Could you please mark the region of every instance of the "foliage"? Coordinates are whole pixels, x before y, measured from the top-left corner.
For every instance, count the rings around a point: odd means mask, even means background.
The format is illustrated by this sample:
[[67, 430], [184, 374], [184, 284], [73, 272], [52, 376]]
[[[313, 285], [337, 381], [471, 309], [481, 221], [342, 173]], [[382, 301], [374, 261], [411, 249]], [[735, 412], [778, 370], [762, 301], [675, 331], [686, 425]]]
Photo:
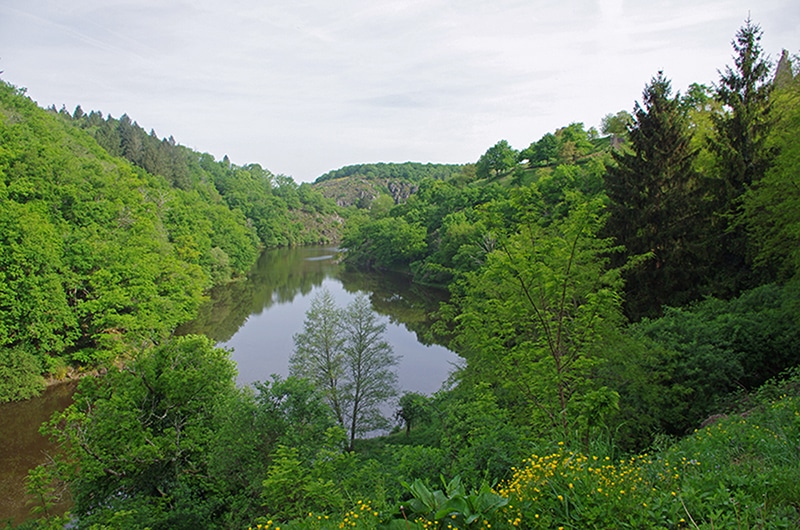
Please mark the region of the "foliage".
[[682, 305], [697, 298], [702, 268], [703, 250], [701, 197], [698, 192], [698, 180], [693, 168], [696, 152], [691, 146], [691, 136], [679, 96], [671, 97], [671, 83], [660, 72], [643, 91], [643, 106], [637, 103], [634, 111], [635, 121], [628, 132], [632, 151], [617, 151], [613, 154], [616, 165], [608, 168], [605, 178], [606, 189], [610, 200], [607, 233], [626, 249], [626, 254], [615, 261], [618, 266], [639, 256], [639, 261], [625, 271], [626, 312], [634, 321], [644, 316], [658, 316], [662, 305]]
[[414, 514], [416, 523], [422, 523], [424, 528], [452, 528], [454, 524], [461, 528], [477, 528], [488, 523], [487, 518], [492, 517], [493, 513], [507, 504], [507, 499], [491, 491], [490, 487], [484, 482], [478, 491], [468, 492], [462, 483], [460, 478], [457, 474], [453, 479], [447, 482], [441, 477], [444, 490], [431, 490], [419, 479], [407, 486], [413, 497], [408, 503], [409, 515]]
[[746, 187], [760, 179], [771, 164], [772, 152], [765, 145], [772, 123], [770, 97], [772, 86], [769, 79], [771, 67], [761, 47], [762, 29], [748, 18], [737, 33], [732, 43], [734, 50], [734, 67], [728, 66], [720, 75], [720, 81], [716, 87], [716, 96], [728, 112], [715, 115], [714, 120], [718, 135], [712, 143], [712, 147], [719, 157], [722, 164], [723, 178], [729, 191], [728, 200], [731, 201], [743, 193]]
[[800, 523], [800, 515], [795, 508], [800, 492], [797, 487], [799, 456], [795, 449], [800, 433], [797, 417], [800, 412], [796, 395], [785, 396], [746, 417], [729, 418], [698, 432], [663, 452], [649, 453], [615, 461], [608, 457], [575, 453], [562, 448], [547, 455], [534, 455], [515, 471], [513, 478], [499, 488], [499, 493], [510, 500], [504, 515], [509, 526], [531, 528], [577, 527], [582, 528], [747, 528], [754, 527], [791, 528]]
[[487, 150], [485, 154], [481, 156], [476, 165], [476, 173], [479, 178], [489, 179], [490, 178], [496, 178], [513, 168], [516, 164], [519, 153], [510, 146], [506, 140], [501, 140], [492, 147]]
[[[800, 165], [800, 139], [797, 133], [800, 128], [800, 80], [794, 78], [786, 82], [781, 89], [773, 92], [772, 105], [776, 119], [768, 145], [778, 153], [771, 167], [762, 178], [746, 191], [743, 202], [743, 218], [747, 228], [750, 240], [756, 248], [755, 264], [760, 271], [773, 273], [780, 279], [792, 278], [800, 273], [800, 220], [796, 214], [800, 209], [800, 188], [797, 170]], [[787, 65], [784, 72], [791, 76], [791, 66]]]
[[603, 222], [600, 199], [585, 200], [578, 194], [569, 194], [570, 210], [566, 218], [553, 220], [549, 225], [541, 216], [541, 202], [536, 187], [515, 194], [510, 206], [521, 223], [516, 231], [499, 240], [496, 249], [487, 255], [486, 265], [476, 272], [465, 275], [463, 294], [459, 300], [455, 346], [468, 360], [467, 374], [474, 380], [488, 381], [496, 385], [505, 405], [540, 429], [558, 429], [564, 438], [572, 437], [579, 414], [579, 404], [592, 388], [591, 374], [597, 364], [602, 363], [604, 343], [619, 323], [619, 271], [607, 268], [607, 255], [611, 248], [608, 241], [596, 237]]
[[624, 110], [622, 110], [614, 114], [608, 114], [604, 116], [601, 122], [601, 133], [612, 135], [619, 137], [626, 137], [629, 129], [634, 125], [634, 118], [630, 113]]
[[285, 519], [297, 518], [308, 510], [328, 512], [341, 510], [343, 500], [332, 481], [312, 477], [310, 472], [303, 467], [298, 457], [298, 449], [279, 446], [274, 456], [273, 461], [263, 482], [263, 489], [262, 494], [267, 512], [271, 517]]
[[[65, 446], [66, 458], [31, 472], [28, 485], [47, 511], [62, 480], [71, 485], [77, 528], [241, 528], [254, 521], [262, 528], [687, 528], [798, 527], [798, 372], [782, 372], [797, 364], [798, 328], [796, 187], [797, 85], [786, 57], [771, 89], [758, 27], [748, 20], [734, 41], [735, 66], [724, 71], [715, 95], [697, 83], [673, 98], [669, 81], [660, 74], [646, 87], [642, 104], [604, 119], [605, 139], [577, 122], [546, 134], [518, 155], [504, 140], [471, 165], [370, 164], [343, 168], [318, 179], [331, 187], [350, 176], [370, 185], [350, 190], [360, 198], [350, 210], [345, 240], [350, 265], [410, 272], [416, 281], [449, 285], [454, 299], [441, 307], [435, 332], [468, 360], [446, 389], [430, 397], [406, 393], [398, 404], [407, 432], [361, 441], [355, 437], [376, 426], [378, 404], [394, 394], [393, 354], [381, 338], [384, 331], [365, 298], [342, 310], [329, 298], [315, 301], [297, 341], [291, 377], [236, 390], [232, 364], [209, 338], [169, 338], [176, 325], [192, 316], [205, 289], [245, 274], [261, 248], [331, 239], [342, 219], [317, 188], [253, 165], [237, 166], [146, 133], [127, 116], [42, 111], [9, 84], [0, 86], [0, 389], [18, 399], [38, 389], [42, 373], [119, 359], [106, 377], [84, 380], [74, 404], [47, 427]], [[630, 316], [655, 315], [628, 326], [620, 312], [623, 273]], [[270, 290], [253, 294], [254, 303], [294, 295]], [[743, 397], [735, 389], [751, 390], [780, 373], [784, 378]], [[457, 477], [436, 491], [429, 487], [441, 476]], [[627, 248], [618, 262], [609, 235]], [[710, 416], [735, 399], [730, 417]], [[719, 421], [675, 442], [703, 421]], [[49, 517], [40, 527], [64, 526], [64, 519]], [[241, 320], [250, 299], [230, 312]], [[269, 275], [288, 275], [281, 267], [267, 267]], [[751, 274], [750, 251], [762, 276]], [[244, 280], [232, 292], [252, 289]]]
[[430, 406], [429, 399], [424, 395], [414, 392], [405, 392], [400, 398], [398, 402], [398, 409], [395, 415], [396, 419], [401, 420], [405, 425], [405, 431], [407, 437], [409, 435], [413, 425], [430, 419]]
[[486, 384], [479, 384], [474, 388], [467, 388], [463, 385], [452, 395], [440, 397], [438, 406], [440, 415], [437, 429], [441, 431], [441, 439], [439, 444], [449, 463], [447, 474], [452, 476], [459, 475], [469, 485], [475, 487], [484, 482], [492, 483], [506, 477], [510, 468], [524, 456], [523, 446], [530, 437], [530, 431], [514, 422], [511, 413], [507, 408], [501, 406], [497, 399]]
[[387, 325], [378, 322], [369, 302], [364, 295], [358, 297], [343, 310], [337, 307], [330, 293], [326, 289], [313, 299], [304, 324], [304, 331], [294, 336], [296, 348], [289, 362], [292, 374], [310, 378], [325, 396], [339, 425], [348, 432], [348, 448], [352, 451], [355, 437], [369, 431], [385, 427], [387, 423], [380, 411], [380, 405], [396, 394], [396, 375], [392, 369], [397, 363], [391, 347], [383, 338]]
[[275, 377], [272, 381], [255, 384], [257, 394], [245, 389], [222, 404], [218, 410], [219, 425], [214, 433], [214, 442], [208, 452], [208, 474], [215, 479], [213, 494], [220, 506], [224, 506], [222, 523], [228, 527], [242, 527], [263, 511], [263, 505], [273, 503], [264, 493], [264, 482], [279, 456], [279, 448], [294, 451], [296, 458], [308, 459], [338, 443], [341, 437], [323, 397], [309, 381], [290, 377], [286, 379]]
[[774, 124], [773, 105], [771, 99], [773, 86], [769, 78], [771, 66], [761, 47], [762, 29], [748, 18], [738, 32], [732, 44], [734, 49], [734, 67], [728, 66], [721, 75], [719, 84], [715, 86], [717, 100], [723, 107], [712, 115], [715, 134], [710, 137], [710, 147], [716, 158], [719, 172], [714, 195], [716, 200], [715, 209], [721, 215], [716, 230], [723, 232], [713, 250], [713, 264], [716, 274], [712, 293], [722, 296], [732, 296], [745, 289], [757, 285], [759, 278], [752, 273], [749, 260], [753, 243], [748, 240], [747, 233], [739, 218], [742, 198], [747, 189], [761, 180], [774, 162], [776, 144], [770, 145], [769, 140]]
[[346, 403], [344, 386], [345, 370], [344, 345], [346, 340], [341, 324], [341, 311], [336, 305], [329, 291], [325, 290], [312, 299], [311, 306], [306, 313], [303, 332], [294, 336], [295, 351], [290, 360], [290, 372], [294, 375], [300, 375], [312, 380], [325, 397], [338, 423], [344, 428]]
[[44, 380], [41, 375], [42, 369], [36, 355], [21, 346], [13, 347], [0, 347], [0, 396], [11, 401], [27, 399], [40, 393], [44, 386]]
[[798, 356], [797, 345], [799, 329], [797, 318], [797, 286], [766, 285], [742, 294], [739, 298], [729, 301], [708, 299], [689, 308], [668, 308], [663, 318], [643, 321], [632, 328], [631, 334], [643, 342], [647, 352], [613, 363], [611, 370], [627, 371], [619, 365], [640, 364], [646, 374], [646, 384], [661, 389], [656, 396], [641, 390], [629, 398], [637, 406], [636, 416], [654, 419], [659, 423], [656, 429], [672, 434], [685, 434], [712, 414], [722, 398], [737, 389], [752, 390], [796, 364]]
[[453, 164], [441, 164], [405, 162], [400, 164], [394, 163], [363, 164], [347, 166], [326, 173], [315, 180], [317, 184], [325, 181], [354, 176], [362, 176], [368, 179], [401, 179], [416, 182], [429, 178], [437, 180], [448, 180], [461, 174], [464, 166]]
[[348, 257], [348, 262], [366, 269], [390, 270], [402, 268], [421, 257], [426, 248], [424, 228], [417, 224], [411, 224], [403, 218], [385, 217], [371, 222], [353, 225], [349, 224], [342, 238], [342, 245], [347, 249]]
[[393, 368], [398, 362], [398, 357], [394, 356], [392, 346], [382, 338], [386, 330], [386, 324], [379, 321], [365, 295], [360, 295], [344, 309], [342, 324], [345, 341], [343, 352], [345, 371], [347, 382], [344, 388], [348, 405], [347, 415], [349, 419], [349, 449], [353, 450], [355, 437], [370, 431], [385, 428], [388, 424], [379, 407], [385, 402], [397, 394], [397, 376]]
[[[77, 474], [68, 477], [75, 503], [74, 510], [83, 525], [110, 524], [122, 513], [129, 513], [131, 520], [158, 527], [188, 527], [208, 516], [215, 507], [196, 498], [206, 487], [206, 460], [216, 429], [215, 408], [235, 392], [234, 381], [235, 369], [225, 350], [215, 348], [207, 338], [200, 336], [178, 337], [141, 354], [125, 368], [111, 370], [103, 379], [83, 379], [73, 405], [55, 415], [46, 430], [61, 442]], [[186, 511], [193, 503], [191, 519]]]

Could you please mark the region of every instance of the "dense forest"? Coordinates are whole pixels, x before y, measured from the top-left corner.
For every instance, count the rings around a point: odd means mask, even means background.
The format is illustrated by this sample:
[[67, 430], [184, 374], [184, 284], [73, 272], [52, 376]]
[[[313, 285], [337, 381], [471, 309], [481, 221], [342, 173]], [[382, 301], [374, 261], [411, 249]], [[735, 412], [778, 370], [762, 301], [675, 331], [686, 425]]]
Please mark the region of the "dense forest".
[[124, 115], [119, 120], [76, 108], [74, 114], [42, 110], [24, 96], [24, 91], [5, 83], [0, 84], [0, 285], [0, 400], [25, 398], [41, 391], [45, 376], [60, 377], [70, 370], [92, 367], [154, 344], [168, 336], [177, 325], [192, 318], [208, 288], [246, 274], [263, 248], [323, 242], [336, 239], [341, 221], [332, 202], [305, 184], [298, 185], [290, 178], [272, 174], [257, 165], [237, 167], [224, 158], [222, 162], [146, 132]]
[[[799, 528], [800, 513], [800, 82], [786, 53], [773, 65], [761, 47], [761, 29], [748, 19], [733, 39], [733, 60], [712, 87], [694, 83], [684, 94], [674, 92], [666, 72], [656, 72], [631, 110], [605, 116], [600, 132], [575, 122], [545, 135], [520, 151], [501, 139], [472, 165], [375, 164], [342, 168], [300, 187], [257, 166], [235, 167], [146, 133], [128, 118], [40, 109], [7, 83], [0, 93], [0, 214], [2, 246], [0, 277], [0, 366], [6, 399], [30, 396], [44, 374], [74, 366], [102, 367], [106, 375], [82, 379], [74, 404], [42, 428], [63, 445], [63, 455], [30, 472], [28, 484], [41, 516], [30, 528], [179, 528]], [[297, 368], [291, 376], [237, 389], [234, 363], [207, 336], [170, 337], [170, 330], [194, 314], [206, 288], [243, 274], [263, 247], [322, 241], [336, 233], [316, 227], [343, 222], [341, 241], [349, 267], [406, 272], [420, 283], [447, 286], [452, 297], [438, 309], [428, 337], [455, 350], [467, 363], [433, 396], [405, 393], [397, 401], [397, 428], [391, 435], [357, 440], [336, 407], [337, 391], [357, 392], [332, 380], [345, 377], [330, 352], [351, 354], [337, 320], [355, 330], [354, 309], [316, 308], [297, 342]], [[341, 207], [323, 188], [353, 179], [406, 182], [408, 193], [398, 198], [380, 187]], [[54, 516], [47, 511], [65, 490], [75, 502], [71, 516]], [[377, 334], [363, 348], [381, 344]]]

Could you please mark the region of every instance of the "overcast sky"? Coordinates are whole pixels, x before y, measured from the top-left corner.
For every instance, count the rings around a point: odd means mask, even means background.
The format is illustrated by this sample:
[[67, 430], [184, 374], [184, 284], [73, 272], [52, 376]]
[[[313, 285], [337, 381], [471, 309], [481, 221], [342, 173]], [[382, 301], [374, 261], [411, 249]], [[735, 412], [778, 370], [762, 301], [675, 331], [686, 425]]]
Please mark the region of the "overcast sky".
[[0, 0], [0, 69], [4, 80], [26, 89], [38, 105], [95, 110], [118, 117], [125, 112], [145, 129], [221, 159], [226, 153], [235, 164], [255, 163], [303, 182], [345, 165], [369, 162], [474, 162], [500, 138], [520, 150], [547, 133], [574, 121], [598, 128], [603, 115], [631, 109], [649, 80], [661, 69], [680, 92], [694, 82], [710, 84], [718, 80], [718, 71], [732, 63], [731, 40], [748, 15], [764, 29], [763, 48], [775, 60], [784, 47], [794, 54], [800, 51], [800, 3], [796, 0], [395, 0], [196, 0]]

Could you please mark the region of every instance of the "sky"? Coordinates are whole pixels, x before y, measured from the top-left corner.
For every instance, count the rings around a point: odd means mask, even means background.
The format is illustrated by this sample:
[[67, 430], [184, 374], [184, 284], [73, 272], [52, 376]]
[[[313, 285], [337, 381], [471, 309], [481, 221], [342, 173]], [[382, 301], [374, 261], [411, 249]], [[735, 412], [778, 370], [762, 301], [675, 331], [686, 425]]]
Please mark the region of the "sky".
[[598, 128], [604, 115], [632, 109], [646, 84], [662, 69], [676, 91], [684, 91], [692, 83], [714, 84], [726, 65], [733, 65], [731, 41], [748, 16], [763, 29], [763, 50], [775, 61], [783, 49], [800, 52], [800, 4], [795, 0], [373, 0], [133, 0], [0, 0], [0, 78], [26, 91], [42, 107], [95, 110], [117, 117], [126, 114], [144, 129], [220, 159], [226, 154], [235, 165], [254, 163], [303, 183], [345, 165], [374, 162], [473, 163], [501, 138], [521, 150], [547, 133], [574, 122]]

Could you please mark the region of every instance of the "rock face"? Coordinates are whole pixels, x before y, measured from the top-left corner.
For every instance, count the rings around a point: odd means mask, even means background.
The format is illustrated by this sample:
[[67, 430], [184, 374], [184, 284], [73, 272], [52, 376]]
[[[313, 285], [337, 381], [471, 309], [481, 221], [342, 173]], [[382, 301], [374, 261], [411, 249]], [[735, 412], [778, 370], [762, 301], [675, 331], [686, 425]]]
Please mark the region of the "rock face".
[[418, 186], [405, 181], [391, 181], [386, 183], [386, 187], [394, 200], [395, 204], [398, 204], [406, 201], [410, 195], [414, 193], [418, 190]]
[[418, 190], [418, 186], [408, 181], [400, 179], [369, 179], [357, 176], [351, 176], [319, 182], [313, 185], [326, 197], [335, 200], [338, 205], [343, 207], [356, 206], [363, 208], [368, 208], [372, 201], [381, 194], [390, 195], [396, 205], [405, 202], [409, 196]]

